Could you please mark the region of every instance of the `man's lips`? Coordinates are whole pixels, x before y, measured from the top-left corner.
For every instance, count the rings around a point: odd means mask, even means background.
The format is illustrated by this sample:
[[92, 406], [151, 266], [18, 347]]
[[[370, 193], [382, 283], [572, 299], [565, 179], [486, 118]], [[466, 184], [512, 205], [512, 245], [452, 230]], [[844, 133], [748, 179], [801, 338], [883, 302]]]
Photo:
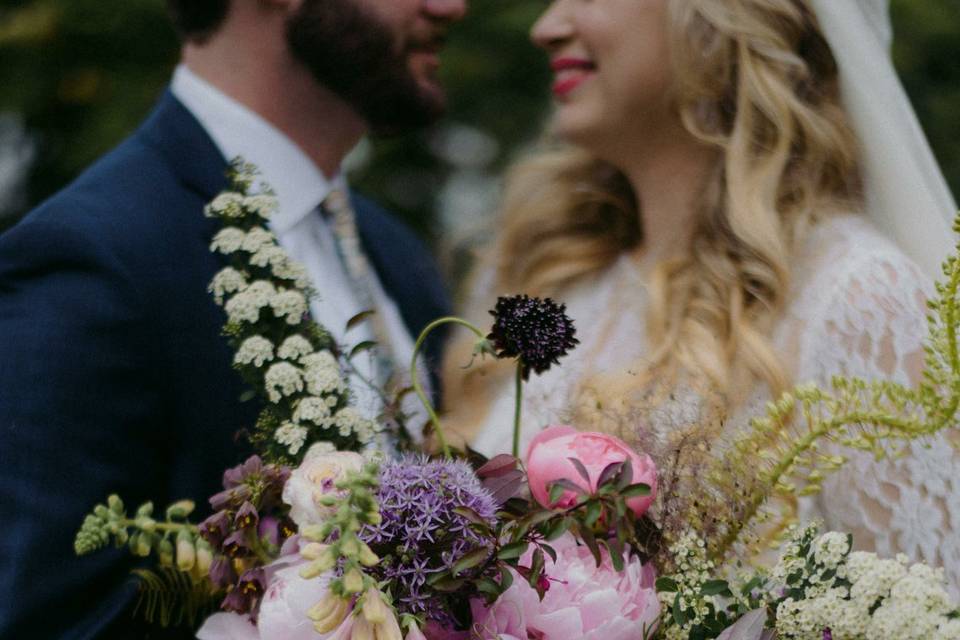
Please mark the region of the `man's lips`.
[[553, 93], [558, 97], [563, 97], [570, 93], [583, 82], [595, 71], [596, 67], [591, 61], [585, 59], [569, 57], [562, 57], [551, 60], [551, 68], [555, 73], [555, 80], [552, 87]]

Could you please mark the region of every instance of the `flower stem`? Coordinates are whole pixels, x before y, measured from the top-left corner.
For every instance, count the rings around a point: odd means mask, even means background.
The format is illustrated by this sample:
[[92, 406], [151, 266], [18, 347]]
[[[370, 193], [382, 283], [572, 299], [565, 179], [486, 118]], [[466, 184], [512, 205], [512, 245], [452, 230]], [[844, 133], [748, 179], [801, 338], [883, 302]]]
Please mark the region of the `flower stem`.
[[474, 325], [463, 319], [456, 317], [448, 316], [433, 321], [422, 330], [416, 342], [410, 366], [410, 374], [412, 387], [428, 413], [432, 425], [439, 441], [445, 458], [451, 458], [450, 448], [446, 441], [443, 429], [432, 404], [424, 392], [417, 373], [418, 357], [426, 338], [434, 329], [447, 324], [458, 324], [469, 329], [480, 339], [485, 339], [483, 332]]
[[521, 421], [522, 399], [523, 369], [523, 364], [518, 362], [516, 370], [515, 381], [515, 410], [514, 415], [513, 438], [512, 454], [514, 458], [519, 458], [520, 431]]

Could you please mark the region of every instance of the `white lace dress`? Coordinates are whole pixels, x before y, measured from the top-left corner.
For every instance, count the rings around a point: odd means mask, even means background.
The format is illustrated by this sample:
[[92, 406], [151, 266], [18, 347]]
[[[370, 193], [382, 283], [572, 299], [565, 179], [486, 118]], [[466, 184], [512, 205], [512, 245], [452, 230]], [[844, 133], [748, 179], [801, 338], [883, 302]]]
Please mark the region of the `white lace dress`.
[[[774, 341], [794, 380], [827, 386], [832, 375], [845, 374], [871, 379], [880, 377], [906, 384], [916, 383], [923, 364], [923, 342], [927, 333], [925, 300], [932, 284], [907, 257], [859, 216], [837, 216], [814, 227], [796, 262], [790, 306], [774, 331]], [[854, 453], [846, 467], [830, 478], [819, 496], [801, 506], [802, 518], [821, 517], [828, 528], [853, 532], [857, 546], [890, 557], [898, 553], [945, 568], [953, 591], [960, 594], [960, 457], [944, 435], [931, 440], [913, 443], [905, 457], [877, 462], [868, 454]], [[624, 255], [600, 277], [577, 287], [562, 297], [575, 321], [581, 343], [561, 364], [540, 376], [533, 376], [525, 388], [521, 452], [537, 431], [547, 425], [568, 422], [576, 413], [576, 403], [584, 401], [577, 388], [587, 375], [628, 373], [642, 364], [646, 348], [644, 320], [647, 300], [644, 284], [635, 263]], [[472, 445], [487, 455], [509, 451], [512, 437], [513, 380], [504, 380]], [[703, 400], [690, 390], [677, 389], [645, 414], [646, 429], [665, 431], [678, 424], [695, 424]], [[727, 424], [744, 425], [751, 416], [761, 414], [765, 394], [759, 390], [744, 415], [736, 416]], [[500, 292], [490, 293], [490, 278], [478, 288], [485, 309]]]

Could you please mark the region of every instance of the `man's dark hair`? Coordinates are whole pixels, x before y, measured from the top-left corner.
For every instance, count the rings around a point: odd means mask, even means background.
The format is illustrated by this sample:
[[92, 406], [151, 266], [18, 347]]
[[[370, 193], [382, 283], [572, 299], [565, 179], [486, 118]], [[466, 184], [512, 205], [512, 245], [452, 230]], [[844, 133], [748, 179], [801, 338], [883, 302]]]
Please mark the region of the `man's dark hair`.
[[226, 17], [228, 11], [230, 0], [167, 0], [167, 6], [175, 28], [184, 40], [203, 41], [217, 29]]

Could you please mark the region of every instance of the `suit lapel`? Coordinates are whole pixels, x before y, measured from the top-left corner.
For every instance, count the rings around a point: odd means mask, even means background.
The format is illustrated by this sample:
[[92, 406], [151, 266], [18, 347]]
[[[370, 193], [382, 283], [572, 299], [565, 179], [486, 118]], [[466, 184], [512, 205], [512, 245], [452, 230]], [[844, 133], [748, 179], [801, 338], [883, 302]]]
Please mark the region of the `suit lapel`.
[[173, 94], [167, 89], [152, 113], [141, 127], [137, 133], [146, 143], [159, 150], [172, 170], [186, 187], [197, 193], [206, 201], [212, 200], [227, 184], [226, 177], [227, 162], [203, 127]]

